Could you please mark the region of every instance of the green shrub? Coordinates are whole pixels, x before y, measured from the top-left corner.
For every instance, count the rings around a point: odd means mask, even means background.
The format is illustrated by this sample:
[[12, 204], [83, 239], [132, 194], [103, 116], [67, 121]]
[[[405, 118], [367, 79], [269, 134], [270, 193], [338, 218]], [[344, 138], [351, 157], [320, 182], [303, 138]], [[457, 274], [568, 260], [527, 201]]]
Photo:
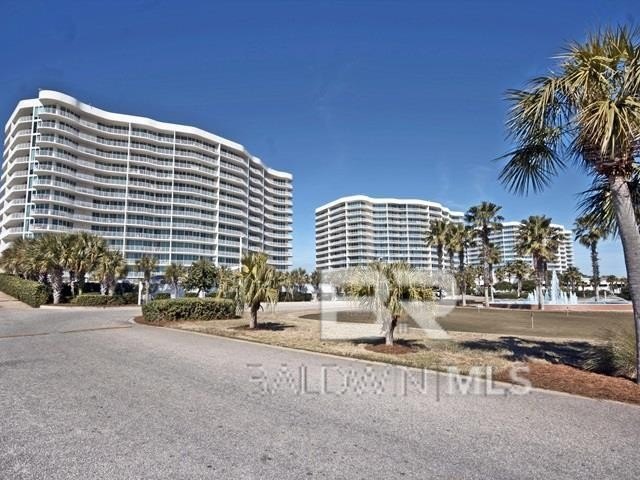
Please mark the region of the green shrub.
[[171, 298], [171, 294], [168, 292], [158, 292], [160, 293], [156, 293], [153, 297], [153, 300], [164, 300], [169, 299]]
[[215, 299], [181, 298], [183, 299], [162, 300], [158, 300], [150, 302], [142, 307], [142, 311], [145, 321], [152, 323], [156, 323], [185, 320], [212, 320], [230, 318], [235, 318], [235, 306], [233, 302], [223, 299]]
[[311, 301], [313, 296], [311, 293], [294, 292], [292, 297], [286, 292], [279, 292], [279, 302], [294, 302], [307, 301]]
[[1, 291], [37, 309], [41, 305], [46, 303], [50, 295], [50, 291], [47, 286], [38, 282], [23, 279], [14, 275], [4, 274], [0, 274], [0, 291]]
[[494, 284], [494, 286], [495, 290], [509, 292], [514, 290], [515, 286], [511, 283], [507, 281], [501, 281]]
[[119, 296], [123, 299], [123, 303], [127, 305], [131, 304], [136, 305], [138, 302], [138, 293], [134, 292], [128, 292], [123, 294]]
[[610, 375], [627, 377], [632, 379], [637, 376], [636, 363], [635, 333], [630, 330], [609, 332], [607, 344], [600, 347], [595, 347], [591, 357], [586, 360], [584, 367], [589, 370]]
[[184, 296], [186, 298], [197, 298], [198, 296], [196, 292], [186, 292]]
[[522, 283], [522, 291], [527, 293], [532, 292], [536, 290], [536, 284], [534, 280], [523, 280]]
[[88, 306], [118, 306], [132, 304], [137, 304], [137, 295], [133, 294], [116, 295], [112, 296], [89, 294], [85, 294], [72, 298], [69, 303], [73, 305]]

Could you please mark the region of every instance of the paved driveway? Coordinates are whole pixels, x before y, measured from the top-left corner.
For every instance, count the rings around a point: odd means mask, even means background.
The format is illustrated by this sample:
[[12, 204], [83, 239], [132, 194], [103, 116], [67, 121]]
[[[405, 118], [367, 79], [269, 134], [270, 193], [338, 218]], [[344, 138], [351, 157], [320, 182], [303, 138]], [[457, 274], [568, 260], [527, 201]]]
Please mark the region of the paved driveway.
[[127, 323], [137, 308], [94, 310], [0, 310], [0, 479], [86, 479], [311, 478], [377, 479], [382, 478], [477, 478], [512, 479], [637, 478], [640, 467], [640, 408], [616, 403], [536, 392], [523, 396], [448, 395], [444, 376], [426, 375], [426, 393], [408, 382], [405, 396], [400, 372], [377, 366], [368, 371], [363, 363]]

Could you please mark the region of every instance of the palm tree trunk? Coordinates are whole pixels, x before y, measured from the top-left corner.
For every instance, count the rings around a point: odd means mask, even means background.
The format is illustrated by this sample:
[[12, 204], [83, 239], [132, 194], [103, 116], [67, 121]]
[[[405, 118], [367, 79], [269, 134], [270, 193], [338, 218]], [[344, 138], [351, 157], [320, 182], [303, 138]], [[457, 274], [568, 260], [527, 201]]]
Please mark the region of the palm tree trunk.
[[535, 262], [536, 274], [536, 286], [538, 298], [538, 306], [539, 310], [544, 310], [544, 301], [542, 289], [542, 285], [544, 280], [544, 266], [542, 262], [537, 258]]
[[596, 299], [596, 302], [598, 302], [600, 298], [599, 289], [599, 266], [597, 248], [597, 242], [592, 242], [590, 248], [591, 252], [592, 274], [592, 281], [594, 286], [594, 290]]
[[78, 295], [82, 295], [84, 290], [86, 273], [83, 271], [79, 271], [77, 274], [77, 279], [76, 277], [78, 289]]
[[108, 281], [105, 279], [103, 279], [100, 284], [100, 289], [101, 295], [106, 296], [108, 293]]
[[517, 281], [517, 297], [520, 298], [522, 289], [522, 280], [518, 278]]
[[638, 222], [635, 215], [628, 185], [626, 179], [621, 176], [610, 176], [609, 180], [617, 221], [619, 233], [623, 247], [629, 290], [633, 307], [636, 339], [636, 382], [640, 385], [640, 233], [638, 229]]
[[385, 344], [388, 345], [394, 345], [394, 332], [397, 325], [398, 317], [399, 316], [392, 316], [390, 323], [385, 336]]
[[62, 270], [57, 269], [52, 272], [50, 276], [51, 280], [52, 291], [53, 301], [54, 304], [59, 304], [61, 299], [63, 286], [63, 274]]
[[464, 257], [465, 252], [464, 247], [458, 252], [459, 259], [458, 259], [460, 275], [460, 279], [461, 285], [460, 284], [461, 298], [461, 302], [462, 306], [466, 306], [466, 281], [464, 269]]
[[250, 314], [250, 321], [249, 328], [252, 329], [256, 329], [258, 325], [257, 314], [260, 307], [260, 303], [256, 303], [251, 305]]

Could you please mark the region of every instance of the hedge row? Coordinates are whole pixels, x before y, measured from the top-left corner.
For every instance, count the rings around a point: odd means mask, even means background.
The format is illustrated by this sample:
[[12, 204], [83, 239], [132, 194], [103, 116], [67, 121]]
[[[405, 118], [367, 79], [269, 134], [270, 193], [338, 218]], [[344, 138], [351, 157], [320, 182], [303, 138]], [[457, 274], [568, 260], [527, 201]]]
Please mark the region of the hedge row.
[[193, 298], [180, 298], [182, 299], [164, 300], [155, 300], [143, 305], [142, 310], [145, 321], [152, 323], [156, 323], [178, 321], [186, 319], [191, 320], [211, 320], [231, 318], [235, 318], [235, 308], [234, 303], [228, 300], [207, 298], [203, 299]]
[[85, 306], [113, 306], [137, 304], [138, 296], [134, 293], [126, 293], [122, 295], [107, 296], [107, 295], [84, 294], [71, 299], [70, 304]]
[[34, 281], [26, 280], [16, 276], [2, 273], [0, 276], [0, 291], [1, 291], [37, 309], [41, 305], [46, 303], [50, 294], [49, 288], [41, 283]]

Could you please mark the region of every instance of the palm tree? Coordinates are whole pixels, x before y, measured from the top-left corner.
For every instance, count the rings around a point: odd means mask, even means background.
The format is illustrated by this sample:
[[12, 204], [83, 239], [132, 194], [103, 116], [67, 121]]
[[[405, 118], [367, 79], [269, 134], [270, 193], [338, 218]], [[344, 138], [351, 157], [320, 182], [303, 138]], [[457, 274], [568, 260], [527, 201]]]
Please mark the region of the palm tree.
[[444, 271], [444, 250], [447, 243], [448, 237], [449, 221], [441, 219], [431, 220], [425, 240], [428, 245], [436, 247], [438, 260], [438, 267], [440, 271]]
[[592, 267], [592, 282], [597, 302], [600, 298], [599, 292], [600, 278], [599, 269], [598, 246], [599, 241], [606, 237], [606, 233], [596, 226], [594, 220], [587, 217], [580, 217], [576, 219], [574, 231], [576, 241], [590, 250], [591, 263]]
[[271, 266], [267, 264], [268, 256], [263, 253], [250, 253], [242, 259], [241, 275], [242, 287], [242, 295], [244, 302], [250, 309], [250, 321], [249, 328], [254, 329], [258, 327], [257, 313], [261, 307], [261, 304], [265, 302], [273, 304], [277, 303], [279, 291], [278, 272]]
[[489, 294], [492, 281], [491, 267], [489, 262], [491, 253], [490, 250], [491, 246], [490, 237], [492, 233], [501, 231], [504, 219], [499, 213], [502, 207], [489, 202], [482, 202], [481, 204], [471, 207], [465, 215], [465, 219], [468, 224], [474, 228], [480, 239], [481, 255], [483, 263], [483, 276], [485, 303], [485, 307], [489, 307]]
[[592, 35], [583, 43], [574, 43], [560, 56], [557, 70], [532, 81], [527, 89], [510, 91], [507, 96], [512, 105], [507, 123], [508, 129], [516, 147], [505, 156], [508, 160], [499, 177], [512, 190], [518, 193], [542, 190], [566, 166], [565, 159], [571, 158], [596, 181], [606, 184], [610, 194], [618, 232], [622, 243], [633, 309], [636, 334], [636, 366], [640, 371], [640, 234], [630, 184], [637, 170], [635, 159], [640, 153], [640, 63], [640, 45], [637, 32], [625, 27], [609, 28]]
[[34, 275], [34, 268], [28, 253], [29, 247], [33, 240], [23, 238], [19, 238], [15, 240], [5, 249], [0, 258], [0, 266], [5, 272], [27, 278]]
[[542, 287], [548, 262], [553, 261], [557, 252], [561, 239], [561, 233], [558, 228], [551, 226], [551, 219], [545, 216], [531, 216], [523, 221], [519, 228], [516, 240], [516, 250], [519, 255], [532, 255], [536, 277], [536, 285], [538, 297], [538, 306], [540, 310], [544, 309], [544, 305], [542, 293]]
[[577, 290], [577, 286], [581, 283], [582, 275], [578, 268], [574, 266], [569, 266], [565, 271], [562, 277], [563, 281], [572, 293], [575, 293]]
[[166, 269], [164, 275], [165, 280], [170, 286], [173, 292], [173, 297], [176, 298], [178, 294], [178, 287], [180, 282], [184, 280], [186, 274], [186, 270], [182, 264], [171, 263]]
[[418, 271], [405, 262], [391, 263], [374, 262], [368, 266], [357, 269], [346, 288], [348, 294], [362, 299], [363, 303], [375, 312], [379, 322], [381, 321], [386, 345], [394, 345], [394, 333], [400, 317], [405, 311], [404, 302], [411, 301], [433, 301], [433, 292], [424, 282]]
[[532, 272], [531, 264], [523, 260], [519, 259], [511, 262], [506, 266], [509, 273], [515, 277], [517, 284], [517, 293], [518, 299], [521, 295], [522, 291], [522, 285], [524, 280], [529, 278]]
[[62, 260], [72, 244], [72, 239], [70, 235], [66, 234], [58, 234], [48, 233], [39, 237], [34, 241], [29, 243], [29, 251], [27, 254], [31, 257], [36, 270], [40, 273], [48, 275], [51, 285], [54, 304], [58, 304], [62, 298], [63, 280], [63, 276], [65, 268]]
[[615, 294], [615, 289], [617, 288], [618, 280], [617, 276], [615, 275], [607, 275], [605, 278], [608, 284], [609, 290], [611, 294]]
[[[462, 306], [466, 306], [466, 291], [468, 283], [467, 282], [469, 275], [464, 275], [463, 273], [465, 269], [465, 258], [467, 250], [475, 246], [475, 231], [470, 227], [459, 224], [452, 224], [450, 234], [450, 242], [447, 248], [452, 248], [458, 255], [458, 273], [457, 275], [459, 287], [461, 294]], [[453, 259], [450, 253], [450, 263], [453, 271]]]
[[97, 267], [100, 258], [107, 249], [106, 241], [101, 237], [84, 232], [76, 233], [70, 235], [71, 243], [70, 249], [65, 252], [65, 263], [68, 270], [74, 274], [79, 296], [83, 293], [86, 274], [93, 271]]
[[115, 292], [116, 283], [118, 279], [126, 276], [128, 268], [126, 261], [121, 252], [116, 250], [107, 250], [99, 257], [95, 270], [95, 274], [100, 284], [101, 294], [106, 295], [113, 296]]
[[493, 285], [494, 271], [494, 266], [500, 263], [501, 259], [501, 252], [498, 247], [493, 244], [489, 244], [489, 248], [485, 250], [485, 261], [488, 267], [489, 276], [490, 280], [490, 297], [491, 301], [494, 301]]
[[155, 270], [157, 266], [157, 258], [152, 256], [148, 256], [144, 255], [140, 259], [136, 260], [136, 265], [137, 271], [143, 273], [143, 277], [145, 294], [145, 303], [148, 303], [149, 299], [149, 292], [151, 275]]
[[[616, 214], [613, 202], [612, 193], [607, 179], [603, 177], [596, 177], [592, 183], [591, 187], [581, 193], [581, 199], [578, 205], [582, 217], [587, 219], [593, 224], [589, 225], [604, 232], [609, 236], [618, 237], [618, 232]], [[636, 219], [640, 219], [640, 166], [635, 164], [633, 173], [627, 183], [630, 193]]]
[[316, 300], [320, 300], [320, 293], [321, 275], [319, 271], [315, 270], [310, 274], [309, 279], [312, 286], [313, 286], [316, 297]]

